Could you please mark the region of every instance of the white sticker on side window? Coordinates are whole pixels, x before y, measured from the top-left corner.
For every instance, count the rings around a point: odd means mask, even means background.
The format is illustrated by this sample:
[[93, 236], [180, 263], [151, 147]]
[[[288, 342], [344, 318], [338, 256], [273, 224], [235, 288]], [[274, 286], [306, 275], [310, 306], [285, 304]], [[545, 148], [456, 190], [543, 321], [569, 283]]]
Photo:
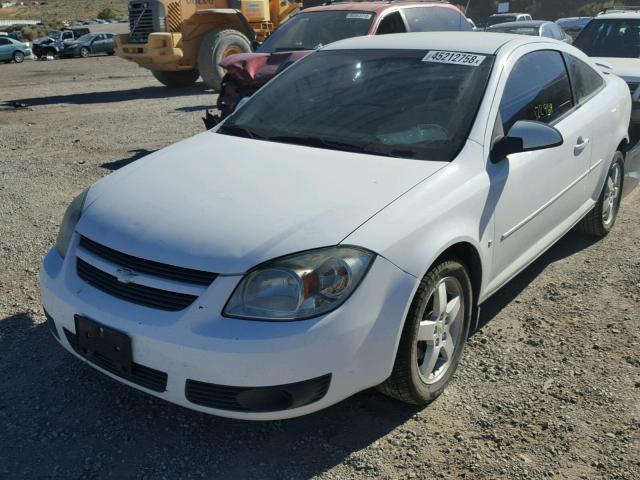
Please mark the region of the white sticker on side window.
[[432, 63], [439, 63], [472, 66], [476, 67], [482, 64], [486, 57], [487, 56], [481, 55], [449, 51], [430, 51], [423, 59], [422, 61]]
[[372, 14], [368, 13], [348, 13], [346, 16], [347, 19], [364, 19], [369, 20], [372, 16]]

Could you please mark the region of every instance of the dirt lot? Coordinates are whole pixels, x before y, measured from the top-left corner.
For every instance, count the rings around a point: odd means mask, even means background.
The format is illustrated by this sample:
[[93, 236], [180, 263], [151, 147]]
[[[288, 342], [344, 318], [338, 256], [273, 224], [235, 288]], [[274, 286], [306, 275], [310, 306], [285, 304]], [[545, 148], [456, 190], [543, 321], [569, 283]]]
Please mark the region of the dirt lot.
[[[160, 401], [110, 380], [65, 352], [48, 333], [39, 304], [37, 281], [40, 260], [54, 240], [65, 207], [86, 185], [150, 152], [201, 131], [200, 111], [215, 100], [202, 86], [174, 93], [158, 86], [147, 72], [117, 58], [94, 58], [0, 66], [0, 102], [9, 101], [0, 111], [0, 398], [0, 478], [185, 478], [256, 479], [355, 478], [527, 478], [640, 479], [640, 188], [626, 199], [615, 231], [602, 242], [571, 233], [482, 308], [483, 328], [472, 337], [456, 380], [439, 400], [423, 410], [408, 407], [368, 390], [325, 411], [301, 419], [269, 423], [246, 423], [203, 415]], [[30, 107], [15, 109], [10, 106], [16, 99]]]

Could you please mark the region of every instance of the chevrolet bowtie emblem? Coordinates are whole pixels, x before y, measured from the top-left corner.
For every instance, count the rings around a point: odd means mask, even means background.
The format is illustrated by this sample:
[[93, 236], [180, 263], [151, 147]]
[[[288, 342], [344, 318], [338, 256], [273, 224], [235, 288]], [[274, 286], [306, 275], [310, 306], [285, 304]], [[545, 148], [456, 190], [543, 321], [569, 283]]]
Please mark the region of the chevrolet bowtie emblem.
[[134, 282], [134, 280], [138, 275], [136, 274], [132, 271], [128, 269], [118, 269], [115, 275], [118, 282], [125, 284], [129, 284]]

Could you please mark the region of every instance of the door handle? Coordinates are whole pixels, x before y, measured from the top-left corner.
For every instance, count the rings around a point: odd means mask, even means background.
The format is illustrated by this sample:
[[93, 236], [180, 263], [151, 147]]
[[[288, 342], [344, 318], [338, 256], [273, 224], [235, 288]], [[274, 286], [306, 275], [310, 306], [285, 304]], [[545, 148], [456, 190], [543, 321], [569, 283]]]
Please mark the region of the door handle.
[[589, 140], [588, 138], [584, 139], [581, 137], [579, 137], [576, 144], [574, 148], [575, 153], [580, 153], [589, 144]]

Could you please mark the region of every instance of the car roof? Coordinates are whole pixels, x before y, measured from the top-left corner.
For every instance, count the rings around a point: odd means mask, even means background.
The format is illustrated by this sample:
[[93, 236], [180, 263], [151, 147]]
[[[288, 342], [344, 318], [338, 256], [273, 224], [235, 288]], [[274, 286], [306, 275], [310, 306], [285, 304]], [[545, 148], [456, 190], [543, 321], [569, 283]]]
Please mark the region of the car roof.
[[514, 13], [497, 13], [490, 16], [491, 17], [506, 17], [522, 15], [529, 15], [525, 13], [512, 12]]
[[539, 42], [538, 37], [532, 37], [520, 35], [497, 33], [473, 32], [426, 32], [406, 33], [350, 38], [332, 43], [321, 50], [375, 49], [422, 50], [439, 50], [463, 52], [469, 52], [487, 55], [494, 55], [504, 44], [511, 43], [515, 46]]
[[635, 19], [640, 18], [640, 11], [637, 10], [619, 11], [616, 10], [615, 12], [605, 13], [600, 14], [595, 18], [598, 19]]
[[498, 29], [508, 27], [518, 28], [529, 27], [539, 27], [545, 24], [552, 23], [554, 22], [541, 20], [533, 20], [529, 21], [523, 21], [507, 22], [491, 26], [487, 29]]
[[351, 11], [363, 11], [379, 13], [392, 8], [403, 7], [428, 7], [437, 6], [454, 9], [459, 12], [459, 9], [450, 3], [436, 0], [432, 1], [398, 1], [394, 2], [384, 1], [354, 2], [338, 2], [304, 9], [300, 13], [323, 11], [338, 11], [342, 10]]

